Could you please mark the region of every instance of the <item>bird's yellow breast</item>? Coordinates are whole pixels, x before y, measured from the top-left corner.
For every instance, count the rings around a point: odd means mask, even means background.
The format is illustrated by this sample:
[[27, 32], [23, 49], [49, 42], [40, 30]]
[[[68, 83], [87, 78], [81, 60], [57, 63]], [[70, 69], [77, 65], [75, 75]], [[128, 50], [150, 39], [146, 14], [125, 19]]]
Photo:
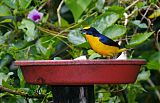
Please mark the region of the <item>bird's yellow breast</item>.
[[118, 54], [120, 49], [119, 48], [114, 46], [110, 46], [105, 44], [98, 40], [100, 39], [97, 37], [91, 36], [93, 35], [88, 35], [86, 34], [85, 36], [93, 50], [101, 55], [106, 56], [113, 56], [117, 54]]

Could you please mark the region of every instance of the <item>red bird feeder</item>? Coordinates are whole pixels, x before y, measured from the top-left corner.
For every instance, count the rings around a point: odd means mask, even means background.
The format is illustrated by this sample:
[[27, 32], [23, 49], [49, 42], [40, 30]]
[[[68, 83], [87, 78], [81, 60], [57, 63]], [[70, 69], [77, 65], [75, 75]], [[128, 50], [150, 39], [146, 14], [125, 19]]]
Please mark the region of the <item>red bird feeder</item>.
[[131, 83], [135, 82], [136, 79], [140, 69], [141, 65], [143, 65], [147, 62], [144, 60], [138, 60], [134, 59], [136, 60], [33, 60], [35, 61], [28, 60], [24, 61], [26, 60], [15, 61], [16, 65], [20, 66], [22, 70], [22, 72], [26, 81], [27, 82], [31, 84], [38, 84], [57, 85], [84, 85], [103, 84], [116, 84], [127, 83]]

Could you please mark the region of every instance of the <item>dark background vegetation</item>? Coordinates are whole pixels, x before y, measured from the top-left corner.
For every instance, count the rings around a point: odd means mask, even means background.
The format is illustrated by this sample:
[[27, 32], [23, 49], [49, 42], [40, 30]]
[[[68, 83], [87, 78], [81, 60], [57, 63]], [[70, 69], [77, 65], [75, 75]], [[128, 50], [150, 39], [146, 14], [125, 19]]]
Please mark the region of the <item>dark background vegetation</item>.
[[[51, 59], [55, 60], [60, 59], [73, 59], [82, 55], [84, 50], [88, 53], [87, 57], [90, 59], [95, 59], [98, 55], [91, 50], [83, 36], [79, 30], [86, 25], [90, 25], [94, 27], [100, 32], [116, 41], [121, 41], [122, 45], [130, 49], [127, 53], [127, 59], [147, 59], [147, 64], [141, 68], [141, 72], [138, 76], [137, 80], [134, 84], [122, 85], [102, 85], [95, 86], [95, 93], [97, 102], [103, 101], [105, 103], [126, 103], [124, 102], [133, 103], [156, 103], [160, 102], [160, 92], [159, 94], [160, 86], [160, 40], [160, 2], [157, 0], [90, 0], [21, 0], [0, 0], [0, 103], [44, 103], [52, 100], [51, 88], [45, 85], [42, 86], [27, 84], [24, 80], [23, 76], [19, 67], [15, 66], [14, 61], [17, 60], [46, 60]], [[28, 19], [27, 18], [28, 13], [35, 8], [44, 14], [43, 19], [37, 23]]]

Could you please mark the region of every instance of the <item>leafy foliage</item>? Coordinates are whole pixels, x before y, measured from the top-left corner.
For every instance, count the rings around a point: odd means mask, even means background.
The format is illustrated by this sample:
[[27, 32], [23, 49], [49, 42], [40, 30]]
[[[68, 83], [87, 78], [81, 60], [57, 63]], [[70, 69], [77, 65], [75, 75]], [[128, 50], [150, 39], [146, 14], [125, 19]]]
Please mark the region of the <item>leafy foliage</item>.
[[37, 31], [35, 29], [35, 25], [32, 21], [24, 19], [23, 19], [20, 26], [18, 28], [23, 30], [23, 33], [24, 31], [26, 35], [24, 37], [25, 40], [28, 41], [32, 41], [36, 39], [37, 35]]
[[[27, 98], [20, 95], [16, 95], [4, 91], [0, 91], [0, 101], [3, 103], [17, 102], [42, 103], [49, 102], [52, 98], [52, 94], [47, 86], [32, 85], [25, 83], [21, 70], [14, 63], [15, 60], [46, 60], [51, 59], [55, 60], [68, 59], [74, 59], [80, 56], [86, 51], [88, 59], [95, 59], [101, 56], [92, 50], [80, 31], [81, 28], [87, 25], [93, 26], [101, 33], [116, 41], [120, 40], [122, 45], [125, 45], [129, 49], [127, 52], [127, 57], [131, 59], [139, 58], [143, 58], [147, 60], [147, 64], [143, 66], [135, 84], [113, 86], [111, 85], [99, 85], [95, 86], [96, 96], [96, 101], [99, 102], [101, 101], [109, 103], [113, 102], [120, 103], [133, 103], [142, 102], [149, 103], [153, 102], [158, 103], [160, 100], [156, 97], [160, 97], [154, 91], [158, 92], [159, 88], [160, 60], [160, 30], [160, 10], [158, 7], [160, 3], [158, 0], [139, 1], [129, 0], [118, 0], [120, 1], [112, 0], [107, 1], [103, 0], [64, 0], [64, 2], [60, 0], [1, 0], [0, 3], [0, 86], [6, 87], [12, 91], [18, 91], [18, 93], [25, 93], [31, 96], [44, 95], [42, 98]], [[28, 13], [34, 9], [36, 9], [44, 14], [42, 20], [38, 22], [35, 22], [27, 18]], [[60, 8], [59, 12], [57, 8]], [[63, 3], [61, 6], [60, 3]]]
[[148, 40], [148, 36], [149, 37], [154, 33], [152, 32], [148, 32], [150, 33], [145, 32], [147, 33], [137, 34], [135, 34], [129, 42], [127, 46], [129, 47], [133, 47], [140, 44], [146, 40], [147, 38]]
[[116, 39], [123, 36], [126, 32], [127, 31], [126, 27], [125, 27], [121, 25], [114, 25], [112, 26], [111, 26], [105, 29], [103, 33], [103, 34], [112, 39]]
[[99, 16], [94, 20], [93, 19], [93, 23], [90, 25], [94, 27], [101, 33], [108, 27], [112, 25], [118, 20], [119, 16], [119, 15], [113, 12], [107, 12]]
[[[82, 14], [87, 8], [87, 7], [91, 2], [91, 0], [88, 0], [84, 2], [83, 0], [77, 0], [79, 1], [73, 0], [65, 0], [65, 2], [68, 7], [71, 11], [74, 17], [74, 20], [77, 21]], [[74, 5], [73, 6], [73, 4], [74, 4]]]

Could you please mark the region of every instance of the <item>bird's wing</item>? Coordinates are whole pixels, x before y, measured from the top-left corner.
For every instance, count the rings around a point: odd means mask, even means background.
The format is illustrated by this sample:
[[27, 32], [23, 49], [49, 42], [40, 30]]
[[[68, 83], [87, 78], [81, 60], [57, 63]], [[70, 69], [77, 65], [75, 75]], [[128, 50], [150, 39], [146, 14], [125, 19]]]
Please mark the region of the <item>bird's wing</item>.
[[99, 41], [103, 42], [102, 43], [106, 45], [113, 46], [120, 48], [120, 47], [117, 42], [116, 42], [109, 38], [103, 35], [100, 35], [99, 37]]

